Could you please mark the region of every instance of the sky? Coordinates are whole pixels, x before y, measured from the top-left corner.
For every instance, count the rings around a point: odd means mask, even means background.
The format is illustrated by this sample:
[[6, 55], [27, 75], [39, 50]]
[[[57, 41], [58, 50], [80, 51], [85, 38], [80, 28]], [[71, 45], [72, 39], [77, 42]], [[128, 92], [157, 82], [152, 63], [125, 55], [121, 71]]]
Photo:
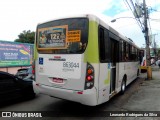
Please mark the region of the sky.
[[[117, 19], [117, 21], [113, 23], [110, 21], [116, 18], [123, 17], [134, 17], [131, 11], [127, 5], [126, 0], [5, 0], [0, 2], [1, 7], [0, 8], [0, 40], [11, 41], [13, 41], [18, 38], [18, 35], [23, 32], [21, 31], [28, 30], [35, 31], [36, 29], [37, 24], [46, 21], [54, 19], [65, 16], [77, 14], [88, 13], [95, 14], [99, 16], [104, 21], [115, 29], [120, 33], [125, 36], [132, 39], [135, 43], [137, 45], [140, 47], [144, 47], [145, 46], [145, 42], [144, 35], [142, 31], [135, 20], [136, 19], [129, 18], [125, 18]], [[146, 3], [150, 10], [152, 7], [153, 10], [151, 10], [150, 11], [149, 17], [153, 19], [150, 22], [151, 29], [152, 29], [151, 33], [155, 35], [155, 39], [156, 43], [160, 46], [160, 0], [146, 0]], [[142, 3], [142, 0], [137, 0], [140, 3]], [[134, 3], [136, 0], [133, 0]]]

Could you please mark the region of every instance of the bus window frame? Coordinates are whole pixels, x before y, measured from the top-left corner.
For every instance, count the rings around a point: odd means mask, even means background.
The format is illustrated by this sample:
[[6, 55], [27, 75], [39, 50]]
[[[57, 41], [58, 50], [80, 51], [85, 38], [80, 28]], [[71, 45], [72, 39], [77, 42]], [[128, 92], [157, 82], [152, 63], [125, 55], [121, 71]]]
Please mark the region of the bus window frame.
[[[36, 36], [35, 41], [37, 52], [41, 54], [83, 54], [86, 50], [88, 44], [89, 36], [89, 19], [86, 17], [77, 17], [73, 18], [68, 18], [55, 20], [43, 23], [37, 25], [36, 32]], [[80, 50], [72, 53], [70, 52], [60, 53], [62, 52], [56, 50], [66, 50], [67, 52], [68, 48], [67, 44], [70, 42], [66, 41], [66, 45], [67, 47], [65, 48], [40, 48], [38, 46], [38, 29], [52, 27], [57, 23], [53, 23], [51, 22], [56, 22], [60, 20], [62, 20], [60, 23], [62, 23], [63, 19], [64, 20], [69, 20], [70, 19], [74, 20], [79, 19], [86, 19], [85, 26], [87, 25], [87, 29], [84, 29], [86, 30], [82, 32], [81, 30], [81, 38], [80, 42], [78, 43], [82, 43], [82, 46], [83, 50]], [[72, 27], [70, 29], [69, 24], [67, 24], [68, 28], [67, 27], [67, 31], [71, 31], [74, 29], [71, 29]], [[85, 41], [82, 41], [85, 39], [82, 39], [82, 38], [86, 38]], [[79, 29], [77, 28], [74, 30], [79, 30], [80, 28]], [[59, 25], [60, 26], [65, 26], [61, 24], [61, 25]], [[69, 21], [65, 22], [67, 23]], [[58, 26], [58, 25], [57, 25], [54, 27]], [[51, 24], [52, 26], [50, 26]], [[84, 34], [85, 33], [87, 34]]]
[[[110, 46], [109, 31], [109, 30], [105, 28], [101, 25], [99, 25], [98, 28], [98, 42], [99, 46], [98, 44], [99, 50], [99, 59], [101, 63], [109, 63], [110, 61], [110, 51], [109, 53]], [[103, 36], [101, 37], [105, 38], [105, 34], [106, 35], [106, 39], [104, 39], [103, 38], [103, 43], [101, 43], [100, 29], [103, 29]], [[104, 59], [101, 58], [101, 56], [103, 53], [104, 57], [103, 55]], [[109, 44], [104, 44], [107, 43]], [[104, 52], [102, 53], [100, 52]], [[102, 48], [104, 49], [101, 49]]]

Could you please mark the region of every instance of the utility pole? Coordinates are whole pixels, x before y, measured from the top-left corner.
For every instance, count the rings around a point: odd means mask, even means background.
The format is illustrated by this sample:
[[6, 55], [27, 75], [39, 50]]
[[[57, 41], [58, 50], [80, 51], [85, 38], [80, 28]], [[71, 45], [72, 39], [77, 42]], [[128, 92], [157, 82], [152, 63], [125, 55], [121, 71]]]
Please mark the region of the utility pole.
[[150, 59], [150, 52], [149, 43], [150, 45], [149, 41], [149, 37], [148, 32], [149, 34], [148, 30], [148, 26], [147, 22], [148, 16], [148, 9], [146, 8], [146, 4], [145, 0], [143, 0], [143, 4], [144, 16], [144, 34], [146, 45], [146, 59], [147, 73], [147, 79], [151, 79], [152, 77], [151, 68], [150, 64], [151, 66]]
[[155, 40], [155, 36], [159, 34], [152, 34], [153, 38], [152, 36], [153, 40], [153, 49], [155, 57], [156, 60], [157, 58], [157, 46]]

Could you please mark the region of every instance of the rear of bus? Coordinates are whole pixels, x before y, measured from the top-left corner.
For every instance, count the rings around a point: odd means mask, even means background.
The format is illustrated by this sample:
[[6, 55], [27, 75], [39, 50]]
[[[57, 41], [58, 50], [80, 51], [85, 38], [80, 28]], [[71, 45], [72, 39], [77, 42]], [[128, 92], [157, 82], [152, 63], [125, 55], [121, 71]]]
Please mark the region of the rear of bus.
[[[35, 58], [35, 78], [37, 87], [39, 92], [53, 97], [64, 99], [81, 103], [87, 105], [97, 105], [97, 92], [95, 82], [96, 72], [93, 63], [98, 60], [98, 30], [97, 23], [91, 20], [89, 16], [84, 16], [59, 19], [43, 23], [38, 25], [36, 34], [35, 51], [36, 51]], [[93, 31], [88, 31], [91, 29]]]

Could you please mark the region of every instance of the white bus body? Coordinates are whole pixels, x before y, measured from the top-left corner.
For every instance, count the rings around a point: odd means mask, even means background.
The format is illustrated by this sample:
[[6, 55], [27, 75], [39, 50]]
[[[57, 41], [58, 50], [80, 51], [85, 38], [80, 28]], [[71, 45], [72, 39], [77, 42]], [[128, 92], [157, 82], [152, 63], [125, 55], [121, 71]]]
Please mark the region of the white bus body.
[[[82, 16], [77, 16], [59, 19], [39, 24], [37, 28], [35, 46], [35, 76], [36, 86], [34, 86], [40, 93], [48, 95], [54, 97], [68, 100], [78, 102], [85, 105], [94, 106], [105, 102], [120, 91], [124, 92], [126, 86], [134, 80], [135, 80], [139, 71], [139, 62], [137, 57], [138, 51], [138, 47], [131, 41], [125, 37], [121, 35], [94, 15], [80, 15]], [[124, 60], [127, 58], [123, 58], [123, 52], [128, 53], [127, 48], [132, 54], [130, 55], [132, 59], [127, 61]], [[108, 45], [104, 46], [103, 42], [107, 43], [104, 39], [110, 40], [109, 41]], [[131, 47], [125, 47], [126, 50], [123, 49], [124, 45]], [[103, 48], [106, 52], [104, 54]], [[42, 38], [45, 38], [44, 42]], [[64, 38], [63, 40], [58, 38]], [[79, 53], [78, 50], [82, 50]], [[108, 37], [103, 37], [106, 35]], [[133, 48], [133, 52], [131, 52]], [[49, 36], [49, 38], [46, 37]]]

